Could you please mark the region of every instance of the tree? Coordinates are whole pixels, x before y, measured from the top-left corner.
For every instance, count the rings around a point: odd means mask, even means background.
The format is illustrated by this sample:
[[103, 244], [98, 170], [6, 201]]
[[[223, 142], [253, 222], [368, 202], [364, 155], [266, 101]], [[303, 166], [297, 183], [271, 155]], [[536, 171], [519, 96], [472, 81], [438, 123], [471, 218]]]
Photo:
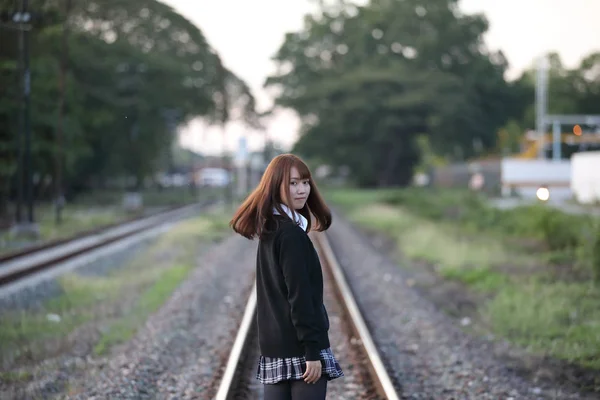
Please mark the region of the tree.
[[[570, 70], [565, 68], [558, 54], [551, 51], [547, 56], [549, 61], [548, 102], [548, 114], [598, 114], [600, 110], [598, 106], [600, 102], [600, 52], [593, 53], [584, 58], [578, 67]], [[511, 112], [512, 118], [500, 131], [505, 136], [507, 132], [511, 132], [512, 141], [516, 140], [515, 136], [520, 130], [520, 137], [527, 129], [535, 129], [535, 93], [536, 71], [533, 67], [522, 73], [518, 79], [511, 83], [514, 99]], [[549, 133], [550, 127], [545, 127]], [[513, 145], [513, 151], [517, 151]]]
[[[62, 127], [66, 189], [71, 195], [92, 185], [99, 185], [122, 178], [134, 177], [138, 188], [145, 178], [165, 166], [164, 150], [170, 147], [174, 140], [174, 130], [165, 116], [173, 112], [178, 115], [177, 123], [182, 124], [199, 117], [214, 123], [236, 118], [255, 126], [261, 123], [254, 109], [254, 99], [247, 85], [223, 65], [217, 53], [206, 41], [202, 31], [172, 9], [156, 0], [112, 0], [73, 2], [66, 22], [63, 10], [65, 0], [31, 0], [31, 10], [37, 12], [31, 33], [31, 55], [32, 87], [31, 108], [34, 170], [41, 178], [36, 185], [37, 198], [45, 197], [55, 176], [55, 161], [58, 151], [56, 137], [57, 125]], [[2, 181], [0, 197], [5, 201], [11, 189], [5, 182], [15, 182], [16, 140], [19, 127], [20, 77], [16, 62], [18, 55], [16, 29], [0, 25], [0, 85], [3, 89], [0, 99], [0, 174], [10, 178]], [[0, 0], [0, 10], [9, 13], [16, 10], [13, 0]], [[67, 58], [62, 60], [69, 68], [61, 68], [61, 49], [66, 43], [69, 50]], [[65, 43], [61, 41], [65, 21], [71, 29]], [[64, 93], [59, 84], [61, 75], [64, 81]], [[64, 98], [61, 115], [59, 98]], [[58, 125], [59, 114], [63, 123]]]
[[474, 154], [473, 140], [478, 140], [485, 149], [496, 145], [495, 133], [512, 112], [506, 105], [512, 98], [511, 89], [503, 77], [507, 62], [502, 55], [488, 52], [482, 44], [482, 36], [487, 29], [487, 22], [482, 15], [464, 16], [457, 11], [457, 2], [453, 0], [373, 0], [365, 6], [341, 4], [322, 12], [316, 17], [307, 16], [302, 32], [289, 33], [274, 59], [279, 65], [278, 73], [270, 77], [265, 84], [279, 89], [276, 105], [294, 109], [302, 119], [303, 125], [300, 139], [295, 150], [325, 159], [336, 165], [351, 165], [353, 173], [360, 184], [369, 186], [406, 185], [412, 179], [412, 170], [419, 160], [419, 151], [415, 141], [419, 134], [427, 135], [434, 149], [449, 155], [455, 146], [461, 146], [465, 155]]

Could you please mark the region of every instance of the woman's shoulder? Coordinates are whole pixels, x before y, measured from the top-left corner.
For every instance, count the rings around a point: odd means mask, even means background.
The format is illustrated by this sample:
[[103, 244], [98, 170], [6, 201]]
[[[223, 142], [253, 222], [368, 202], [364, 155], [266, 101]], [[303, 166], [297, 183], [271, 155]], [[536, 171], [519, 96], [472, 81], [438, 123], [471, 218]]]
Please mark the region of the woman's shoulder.
[[262, 239], [268, 241], [279, 240], [283, 236], [287, 237], [290, 236], [298, 236], [305, 235], [305, 233], [301, 227], [294, 223], [288, 218], [281, 217], [276, 215], [274, 218], [266, 223], [264, 233]]
[[293, 240], [300, 240], [305, 239], [308, 237], [305, 231], [301, 227], [296, 224], [289, 218], [277, 217], [269, 227], [268, 232], [263, 239], [274, 242], [279, 245], [282, 241]]
[[306, 236], [306, 233], [303, 228], [298, 225], [288, 218], [281, 218], [278, 227], [277, 232], [281, 235], [293, 235]]
[[287, 250], [296, 249], [304, 251], [307, 250], [310, 245], [310, 239], [305, 231], [299, 226], [290, 222], [287, 226], [283, 227], [279, 232], [277, 237], [275, 241], [275, 246], [281, 250], [285, 251]]

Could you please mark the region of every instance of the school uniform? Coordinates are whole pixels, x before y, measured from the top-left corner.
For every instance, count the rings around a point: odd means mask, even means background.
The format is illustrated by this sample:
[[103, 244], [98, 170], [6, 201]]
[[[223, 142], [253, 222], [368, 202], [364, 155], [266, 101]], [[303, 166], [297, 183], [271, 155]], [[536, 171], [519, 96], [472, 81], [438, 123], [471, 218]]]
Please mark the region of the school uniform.
[[306, 361], [320, 360], [322, 365], [322, 378], [330, 380], [344, 376], [343, 372], [331, 349], [328, 336], [329, 320], [323, 301], [323, 277], [318, 255], [306, 231], [308, 220], [296, 212], [296, 222], [293, 221], [291, 211], [284, 204], [283, 208], [288, 216], [276, 215], [272, 231], [261, 239], [258, 246], [256, 269], [257, 311], [257, 321], [260, 352], [256, 377], [262, 384], [276, 384], [284, 381], [303, 380], [302, 376], [306, 369]]

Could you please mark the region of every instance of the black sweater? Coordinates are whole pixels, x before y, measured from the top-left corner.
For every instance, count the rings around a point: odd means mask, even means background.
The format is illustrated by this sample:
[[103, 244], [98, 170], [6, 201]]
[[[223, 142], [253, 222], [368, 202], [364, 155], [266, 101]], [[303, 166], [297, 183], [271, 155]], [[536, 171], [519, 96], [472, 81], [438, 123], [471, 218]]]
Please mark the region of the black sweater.
[[278, 222], [276, 229], [261, 239], [258, 246], [256, 278], [257, 288], [257, 318], [260, 350], [263, 356], [283, 358], [305, 356], [307, 361], [319, 360], [320, 350], [330, 347], [328, 335], [329, 323], [327, 312], [323, 304], [323, 278], [319, 258], [307, 233], [289, 219], [282, 217], [276, 217]]

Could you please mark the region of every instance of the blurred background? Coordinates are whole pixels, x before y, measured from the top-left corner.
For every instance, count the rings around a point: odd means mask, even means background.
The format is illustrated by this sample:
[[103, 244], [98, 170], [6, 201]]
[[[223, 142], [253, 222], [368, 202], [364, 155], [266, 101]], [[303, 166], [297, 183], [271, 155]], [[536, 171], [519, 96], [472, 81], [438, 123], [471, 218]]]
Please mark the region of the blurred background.
[[[490, 1], [299, 1], [287, 4], [267, 0], [251, 5], [230, 0], [211, 6], [182, 1], [132, 1], [2, 0], [0, 27], [0, 164], [0, 224], [3, 230], [19, 225], [17, 231], [36, 234], [44, 220], [59, 224], [82, 204], [88, 206], [120, 202], [126, 209], [191, 201], [200, 187], [227, 187], [231, 195], [245, 193], [256, 181], [271, 156], [285, 150], [297, 153], [319, 168], [319, 177], [366, 187], [406, 186], [410, 184], [465, 187], [471, 182], [492, 193], [535, 192], [540, 185], [555, 185], [562, 198], [570, 198], [570, 155], [599, 148], [600, 60], [593, 17], [600, 6], [591, 0], [531, 2], [503, 8]], [[513, 54], [519, 65], [513, 66], [509, 54]]]
[[[35, 222], [53, 213], [56, 224], [61, 222], [61, 212], [79, 204], [122, 201], [131, 208], [144, 203], [138, 194], [143, 192], [149, 202], [161, 204], [159, 192], [167, 203], [191, 200], [199, 186], [229, 186], [244, 194], [273, 154], [292, 150], [319, 167], [319, 175], [365, 187], [406, 186], [416, 181], [419, 185], [466, 186], [471, 181], [487, 190], [508, 192], [551, 184], [568, 187], [570, 165], [546, 165], [549, 159], [569, 160], [573, 153], [599, 149], [600, 103], [600, 61], [593, 21], [586, 22], [600, 6], [590, 0], [537, 2], [508, 11], [488, 1], [300, 1], [287, 5], [266, 1], [252, 6], [232, 1], [210, 6], [181, 1], [100, 1], [2, 0], [0, 34], [0, 133], [1, 147], [0, 219], [3, 230], [20, 223], [23, 231], [36, 232]], [[206, 23], [214, 40], [207, 40], [208, 33], [196, 21]], [[508, 54], [514, 54], [520, 65], [512, 68]], [[489, 32], [494, 50], [485, 42]]]
[[440, 305], [464, 299], [456, 313], [467, 326], [481, 295], [491, 300], [483, 316], [486, 326], [526, 347], [577, 362], [579, 366], [600, 368], [599, 341], [600, 215], [600, 2], [593, 0], [405, 0], [337, 1], [223, 0], [208, 2], [185, 0], [0, 0], [0, 253], [6, 253], [40, 242], [72, 237], [88, 230], [187, 204], [218, 199], [231, 207], [218, 224], [223, 233], [232, 209], [257, 184], [266, 165], [277, 154], [290, 151], [306, 159], [327, 198], [352, 221], [365, 229], [386, 234], [419, 269], [462, 286], [438, 291]]

